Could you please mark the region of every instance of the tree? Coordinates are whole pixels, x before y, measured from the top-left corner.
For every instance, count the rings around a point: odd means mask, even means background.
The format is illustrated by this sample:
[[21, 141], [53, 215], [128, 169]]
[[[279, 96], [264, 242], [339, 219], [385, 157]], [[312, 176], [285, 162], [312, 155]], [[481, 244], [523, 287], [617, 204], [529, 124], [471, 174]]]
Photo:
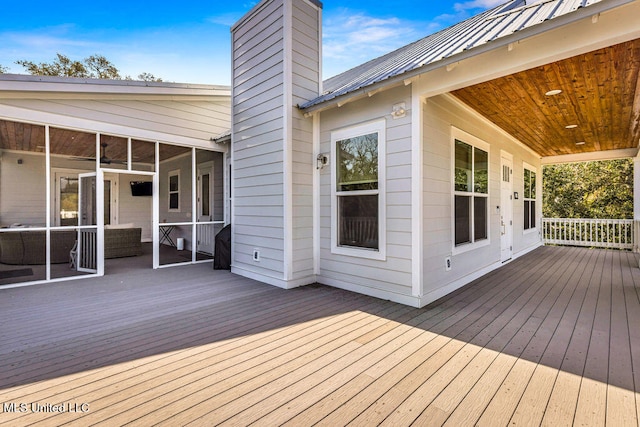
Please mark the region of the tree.
[[93, 55], [83, 60], [90, 72], [91, 77], [103, 79], [115, 79], [113, 80], [121, 79], [118, 69], [109, 61], [105, 57], [101, 55]]
[[37, 64], [31, 61], [23, 60], [16, 61], [16, 64], [20, 65], [25, 68], [32, 75], [54, 76], [77, 77], [89, 78], [91, 75], [86, 66], [81, 61], [73, 61], [66, 56], [59, 53], [56, 53], [57, 57], [52, 63], [43, 63]]
[[543, 172], [543, 216], [551, 218], [633, 218], [633, 162], [629, 159], [553, 165], [545, 166]]
[[141, 81], [154, 82], [161, 82], [164, 81], [160, 78], [155, 77], [153, 74], [144, 72], [138, 75], [138, 79]]
[[[105, 57], [101, 55], [92, 55], [86, 58], [82, 61], [72, 60], [67, 56], [57, 53], [55, 59], [49, 63], [36, 63], [26, 60], [19, 60], [15, 62], [26, 69], [28, 73], [32, 75], [72, 77], [89, 78], [119, 80], [123, 79], [116, 66]], [[162, 79], [154, 76], [153, 74], [144, 72], [138, 76], [139, 80], [162, 82]], [[0, 66], [0, 73], [6, 72], [6, 68]], [[130, 76], [125, 76], [124, 80], [132, 80]]]
[[8, 69], [0, 64], [0, 74], [3, 74], [7, 72], [8, 70]]

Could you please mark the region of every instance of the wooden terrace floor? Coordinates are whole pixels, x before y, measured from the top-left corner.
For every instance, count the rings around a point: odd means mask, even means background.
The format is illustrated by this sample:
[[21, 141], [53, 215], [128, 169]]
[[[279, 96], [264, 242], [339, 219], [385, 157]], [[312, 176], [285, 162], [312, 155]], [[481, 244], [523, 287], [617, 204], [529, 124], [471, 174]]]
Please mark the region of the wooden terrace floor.
[[319, 285], [286, 291], [199, 265], [20, 288], [0, 290], [0, 425], [171, 425], [379, 425], [579, 425], [638, 426], [640, 374], [640, 272], [635, 255], [625, 252], [544, 246], [422, 310]]

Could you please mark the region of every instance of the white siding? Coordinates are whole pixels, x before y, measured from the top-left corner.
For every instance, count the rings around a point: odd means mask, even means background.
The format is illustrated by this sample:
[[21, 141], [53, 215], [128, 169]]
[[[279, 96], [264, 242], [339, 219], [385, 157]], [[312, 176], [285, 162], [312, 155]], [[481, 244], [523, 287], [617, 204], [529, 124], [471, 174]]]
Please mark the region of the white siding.
[[[232, 114], [233, 126], [233, 251], [232, 263], [234, 271], [287, 287], [291, 284], [306, 280], [313, 281], [313, 157], [312, 122], [301, 115], [295, 106], [318, 95], [319, 83], [319, 9], [307, 2], [286, 0], [262, 1], [232, 28], [233, 86]], [[254, 249], [260, 252], [260, 261], [253, 260]]]
[[[523, 194], [523, 162], [527, 162], [541, 171], [540, 159], [508, 137], [494, 126], [449, 96], [438, 96], [427, 100], [423, 110], [424, 158], [424, 262], [423, 295], [427, 295], [427, 302], [450, 292], [472, 279], [477, 273], [500, 265], [500, 217], [496, 207], [501, 205], [500, 195], [501, 149], [513, 155], [514, 191]], [[471, 250], [457, 255], [452, 255], [453, 243], [452, 218], [453, 213], [452, 200], [452, 125], [490, 144], [489, 173], [489, 223], [490, 245]], [[513, 201], [514, 228], [513, 251], [515, 257], [541, 243], [538, 232], [523, 233], [523, 198]], [[541, 218], [541, 172], [538, 181], [538, 218]], [[445, 257], [451, 257], [452, 271], [445, 271]]]
[[[167, 223], [188, 222], [192, 221], [193, 216], [192, 191], [192, 162], [191, 151], [188, 154], [179, 156], [173, 159], [161, 162], [159, 173], [159, 217], [160, 223]], [[169, 211], [169, 196], [168, 187], [169, 173], [179, 171], [179, 209]]]
[[[16, 223], [32, 226], [45, 226], [46, 220], [46, 214], [45, 155], [30, 155], [26, 153], [13, 153], [5, 152], [0, 154], [0, 167], [2, 171], [2, 178], [0, 182], [0, 205], [2, 209], [2, 214], [0, 218], [0, 225], [7, 226]], [[18, 164], [18, 159], [22, 159], [22, 164]]]
[[152, 177], [136, 175], [119, 174], [119, 182], [118, 223], [123, 224], [131, 223], [136, 227], [142, 227], [141, 240], [145, 242], [152, 241], [152, 196], [132, 196], [130, 182], [135, 181], [151, 181]]
[[94, 100], [68, 98], [50, 99], [24, 99], [18, 98], [0, 99], [0, 104], [27, 109], [33, 112], [54, 113], [61, 116], [70, 117], [92, 121], [95, 127], [89, 130], [104, 132], [108, 125], [115, 124], [133, 129], [129, 135], [135, 137], [134, 128], [164, 134], [164, 142], [172, 142], [172, 137], [186, 137], [206, 141], [228, 130], [230, 126], [229, 101], [226, 97], [217, 101], [190, 101], [152, 100], [144, 101], [106, 98], [96, 95]]
[[382, 118], [386, 119], [386, 180], [385, 184], [386, 198], [386, 260], [374, 260], [331, 253], [331, 168], [335, 168], [335, 159], [330, 159], [329, 166], [322, 170], [320, 179], [321, 187], [321, 253], [319, 282], [349, 289], [397, 301], [408, 302], [412, 298], [411, 227], [411, 133], [410, 115], [394, 120], [391, 116], [392, 106], [402, 101], [411, 106], [411, 92], [409, 87], [400, 87], [377, 94], [370, 98], [346, 104], [342, 107], [323, 112], [321, 116], [321, 153], [331, 153], [331, 131]]
[[[284, 60], [283, 21], [284, 7], [281, 1], [264, 3], [232, 30], [233, 82], [232, 118], [233, 124], [233, 174], [234, 182], [233, 205], [234, 224], [232, 231], [234, 235], [232, 267], [280, 279], [284, 279], [284, 159], [283, 150], [284, 112], [283, 108]], [[260, 251], [260, 262], [255, 262], [252, 258], [254, 249]]]

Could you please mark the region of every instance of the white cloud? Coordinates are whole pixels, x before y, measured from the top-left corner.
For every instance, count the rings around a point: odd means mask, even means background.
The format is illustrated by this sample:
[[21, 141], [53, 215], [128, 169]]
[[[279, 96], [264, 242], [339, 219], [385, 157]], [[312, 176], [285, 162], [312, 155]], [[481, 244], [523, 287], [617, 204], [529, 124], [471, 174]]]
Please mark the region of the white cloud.
[[454, 9], [459, 12], [465, 11], [473, 9], [487, 9], [492, 8], [506, 2], [503, 0], [475, 0], [462, 3], [454, 3]]
[[333, 13], [324, 15], [323, 37], [324, 73], [327, 78], [398, 48], [414, 41], [430, 32], [429, 26], [435, 24], [422, 24], [406, 21], [395, 17], [385, 18], [378, 18], [359, 12], [354, 12], [346, 8], [342, 8]]

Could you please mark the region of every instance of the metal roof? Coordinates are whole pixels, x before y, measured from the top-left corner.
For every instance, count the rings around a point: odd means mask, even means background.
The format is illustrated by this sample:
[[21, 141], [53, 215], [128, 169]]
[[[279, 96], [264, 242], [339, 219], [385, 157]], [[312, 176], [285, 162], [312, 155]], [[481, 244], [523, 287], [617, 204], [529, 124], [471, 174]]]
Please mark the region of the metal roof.
[[300, 106], [304, 110], [358, 90], [390, 79], [455, 56], [490, 43], [507, 36], [600, 2], [606, 3], [610, 0], [512, 0], [422, 39], [328, 79], [323, 82], [324, 94]]

